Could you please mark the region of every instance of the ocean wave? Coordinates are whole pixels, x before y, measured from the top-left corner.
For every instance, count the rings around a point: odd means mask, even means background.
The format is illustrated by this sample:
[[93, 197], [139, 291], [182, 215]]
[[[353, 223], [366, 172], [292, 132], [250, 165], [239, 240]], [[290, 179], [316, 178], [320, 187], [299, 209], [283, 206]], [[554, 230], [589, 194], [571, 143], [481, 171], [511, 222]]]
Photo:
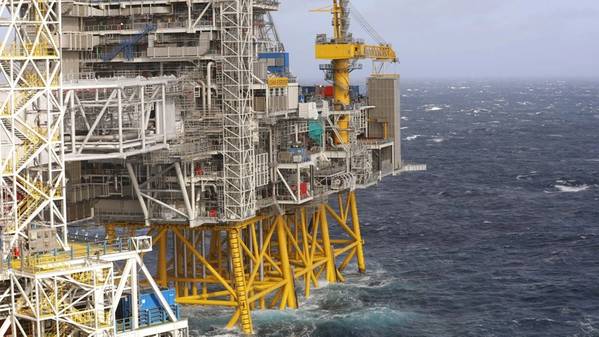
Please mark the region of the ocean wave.
[[414, 136], [409, 136], [405, 138], [408, 141], [415, 140], [420, 137], [422, 137], [422, 135], [412, 135]]
[[589, 190], [590, 186], [585, 184], [583, 185], [573, 186], [561, 185], [557, 185], [553, 186], [560, 192], [567, 193], [575, 193], [584, 191]]

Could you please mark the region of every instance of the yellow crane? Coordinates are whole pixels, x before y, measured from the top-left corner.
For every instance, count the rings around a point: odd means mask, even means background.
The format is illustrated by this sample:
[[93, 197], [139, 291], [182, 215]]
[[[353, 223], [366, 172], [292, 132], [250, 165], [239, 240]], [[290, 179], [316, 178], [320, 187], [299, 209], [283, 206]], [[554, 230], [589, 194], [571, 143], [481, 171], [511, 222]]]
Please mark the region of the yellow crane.
[[[330, 12], [333, 17], [332, 23], [334, 34], [332, 39], [328, 39], [325, 35], [320, 35], [317, 39], [315, 50], [316, 59], [331, 60], [330, 72], [334, 88], [334, 107], [336, 111], [345, 111], [350, 105], [350, 74], [354, 60], [369, 59], [379, 62], [397, 62], [397, 55], [391, 46], [381, 40], [378, 45], [369, 45], [354, 39], [349, 31], [350, 0], [333, 0], [333, 6], [314, 10], [314, 12]], [[349, 134], [348, 129], [350, 120], [348, 115], [342, 115], [338, 122], [339, 135], [335, 141], [339, 144], [349, 144]], [[368, 31], [375, 31], [366, 23]]]

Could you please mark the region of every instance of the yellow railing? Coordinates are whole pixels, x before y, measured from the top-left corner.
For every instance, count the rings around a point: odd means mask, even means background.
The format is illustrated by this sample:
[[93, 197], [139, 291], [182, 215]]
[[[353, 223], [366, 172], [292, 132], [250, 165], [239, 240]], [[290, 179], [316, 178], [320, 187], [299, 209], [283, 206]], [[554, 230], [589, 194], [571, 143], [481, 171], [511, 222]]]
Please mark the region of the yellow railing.
[[[14, 109], [12, 109], [13, 103], [9, 101], [0, 111], [0, 115], [8, 116], [20, 109], [30, 101], [32, 97], [36, 94], [37, 90], [27, 90], [25, 91], [19, 91], [15, 93], [16, 97], [14, 103]], [[22, 88], [45, 88], [45, 83], [35, 72], [29, 72], [23, 75], [24, 83], [19, 86]], [[52, 78], [51, 85], [53, 87], [59, 87], [59, 77]]]
[[73, 279], [77, 281], [78, 282], [85, 284], [91, 283], [93, 279], [92, 274], [92, 272], [86, 271], [84, 272], [76, 273], [71, 275]]
[[[38, 135], [43, 135], [47, 133], [47, 129], [43, 128], [35, 128], [35, 132], [27, 128], [17, 128], [17, 132], [23, 134], [26, 138], [17, 148], [15, 158], [14, 158], [16, 165], [15, 165], [17, 169], [29, 158], [41, 147], [43, 143], [43, 139]], [[13, 168], [13, 160], [9, 159], [4, 169], [4, 173], [11, 173]]]
[[24, 92], [20, 92], [18, 93], [14, 103], [14, 109], [12, 109], [13, 104], [11, 103], [13, 102], [8, 102], [4, 107], [0, 113], [5, 116], [10, 116], [12, 112], [13, 111], [17, 111], [23, 107], [26, 103], [28, 103], [31, 98], [35, 95], [35, 91], [26, 91]]
[[55, 49], [51, 47], [47, 41], [40, 41], [36, 44], [30, 43], [21, 44], [23, 43], [13, 43], [7, 46], [1, 51], [0, 56], [5, 58], [10, 57], [26, 57], [30, 55], [34, 57], [53, 57], [58, 55]]
[[106, 318], [110, 316], [107, 312], [87, 311], [81, 312], [73, 308], [74, 315], [72, 313], [71, 317], [76, 323], [92, 327], [95, 327], [96, 323], [96, 318], [98, 323], [99, 327], [107, 327], [111, 324]]

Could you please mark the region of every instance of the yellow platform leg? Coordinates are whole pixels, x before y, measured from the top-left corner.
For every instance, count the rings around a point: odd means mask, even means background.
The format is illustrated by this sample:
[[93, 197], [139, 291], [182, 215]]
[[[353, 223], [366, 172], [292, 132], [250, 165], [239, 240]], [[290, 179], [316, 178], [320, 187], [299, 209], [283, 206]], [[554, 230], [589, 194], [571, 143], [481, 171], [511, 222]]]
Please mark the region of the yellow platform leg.
[[236, 293], [238, 306], [237, 311], [239, 316], [241, 329], [244, 334], [253, 334], [253, 329], [246, 285], [246, 277], [243, 263], [239, 233], [240, 230], [235, 228], [229, 231], [229, 242], [235, 291]]
[[106, 239], [107, 241], [112, 243], [116, 238], [116, 230], [115, 225], [111, 224], [109, 224], [105, 226], [106, 234]]
[[167, 262], [167, 257], [168, 231], [167, 229], [163, 229], [164, 232], [158, 241], [158, 276], [157, 280], [159, 285], [164, 288], [168, 287]]
[[[212, 306], [230, 308], [233, 314], [227, 328], [238, 326], [243, 333], [250, 334], [253, 330], [251, 311], [255, 308], [297, 308], [298, 304], [295, 285], [297, 279], [305, 283], [305, 296], [309, 297], [312, 286], [318, 288], [319, 279], [325, 279], [330, 283], [344, 281], [343, 270], [355, 260], [361, 273], [365, 271], [364, 243], [361, 232], [356, 193], [347, 191], [338, 195], [339, 209], [325, 202], [296, 209], [292, 215], [261, 215], [245, 223], [202, 227], [193, 229], [178, 225], [154, 225], [152, 230], [159, 234], [154, 237], [158, 266], [158, 282], [162, 287], [174, 286], [177, 290], [177, 302], [186, 305]], [[179, 273], [169, 275], [166, 270], [169, 265], [176, 265]], [[183, 266], [187, 266], [188, 273], [182, 273]], [[175, 239], [169, 241], [170, 232]], [[202, 289], [196, 289], [193, 285], [200, 285]], [[117, 224], [113, 227], [127, 227]], [[168, 260], [170, 254], [173, 260]]]
[[362, 238], [357, 205], [356, 195], [354, 191], [349, 193], [350, 202], [349, 202], [351, 210], [353, 228], [357, 243], [356, 248], [356, 252], [358, 268], [361, 273], [365, 273], [366, 267], [363, 247], [364, 243]]
[[285, 282], [285, 286], [283, 289], [283, 295], [280, 306], [283, 310], [287, 306], [291, 308], [297, 308], [297, 302], [294, 284], [294, 276], [291, 271], [288, 249], [287, 235], [286, 226], [288, 226], [287, 222], [284, 220], [283, 216], [278, 216], [276, 220], [279, 254], [283, 279]]
[[325, 204], [320, 204], [318, 211], [322, 235], [322, 244], [326, 260], [326, 280], [331, 283], [335, 283], [337, 280], [337, 274], [335, 264], [335, 258], [330, 238], [329, 226], [328, 224], [326, 207]]

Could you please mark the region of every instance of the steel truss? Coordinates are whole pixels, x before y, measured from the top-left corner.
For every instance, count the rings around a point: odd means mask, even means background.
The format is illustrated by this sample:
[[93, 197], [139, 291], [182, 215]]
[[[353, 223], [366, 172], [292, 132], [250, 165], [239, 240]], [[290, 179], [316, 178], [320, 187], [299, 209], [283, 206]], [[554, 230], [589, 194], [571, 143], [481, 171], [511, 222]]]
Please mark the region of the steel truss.
[[10, 276], [12, 295], [15, 299], [14, 304], [14, 314], [16, 318], [12, 327], [12, 336], [45, 336], [49, 337], [64, 336], [77, 332], [85, 336], [110, 336], [114, 326], [111, 322], [111, 313], [116, 311], [114, 298], [110, 296], [115, 289], [112, 263], [82, 263], [78, 265], [66, 266], [61, 264], [57, 265], [50, 271], [33, 273], [17, 271]]
[[[298, 308], [296, 281], [303, 284], [304, 296], [310, 296], [311, 290], [318, 286], [321, 278], [329, 282], [341, 282], [345, 280], [343, 272], [354, 259], [360, 272], [366, 271], [356, 195], [354, 191], [338, 194], [336, 207], [325, 203], [313, 203], [307, 206], [294, 208], [286, 214], [258, 216], [246, 221], [228, 226], [204, 226], [192, 229], [187, 225], [153, 225], [147, 234], [153, 236], [153, 243], [156, 247], [158, 266], [155, 278], [162, 287], [175, 286], [177, 293], [177, 302], [182, 304], [229, 307], [233, 309], [233, 315], [227, 326], [232, 328], [236, 323], [244, 333], [252, 333], [251, 311], [256, 309], [279, 308]], [[115, 238], [120, 230], [134, 231], [146, 228], [143, 224], [111, 224], [106, 226], [109, 237]], [[343, 233], [338, 237], [333, 237], [333, 233]]]
[[76, 82], [65, 87], [66, 119], [65, 127], [67, 160], [72, 161], [124, 158], [166, 148], [167, 141], [166, 122], [167, 86], [175, 81], [171, 78], [155, 78], [153, 79], [126, 79], [106, 81], [88, 81]]
[[256, 39], [256, 47], [258, 52], [284, 52], [285, 49], [284, 45], [280, 39], [274, 20], [270, 11], [266, 11], [266, 12], [260, 15], [255, 21], [256, 29], [255, 27]]
[[[150, 237], [136, 237], [132, 235], [129, 240], [121, 240], [117, 243], [99, 242], [82, 243], [73, 241], [69, 252], [30, 256], [8, 261], [7, 279], [0, 281], [0, 335], [4, 336], [8, 334], [17, 337], [43, 337], [76, 336], [102, 337], [125, 336], [188, 337], [187, 320], [179, 320], [165, 299], [139, 254], [151, 252], [152, 242]], [[131, 299], [129, 303], [138, 303], [142, 284], [147, 284], [160, 304], [159, 310], [165, 314], [165, 319], [160, 321], [144, 319], [137, 305], [131, 305], [130, 316], [117, 319], [116, 313], [118, 305], [125, 294]]]
[[68, 248], [66, 228], [66, 210], [63, 191], [65, 182], [64, 161], [64, 147], [62, 135], [63, 105], [63, 94], [61, 84], [61, 52], [60, 48], [61, 2], [57, 0], [0, 0], [0, 26], [4, 31], [0, 47], [0, 79], [4, 82], [0, 87], [0, 191], [0, 225], [2, 232], [2, 255], [5, 259], [21, 239], [27, 240], [30, 228], [51, 228], [56, 230], [57, 239], [64, 248]]
[[232, 0], [220, 2], [220, 9], [222, 73], [223, 78], [222, 93], [224, 126], [223, 135], [224, 179], [224, 216], [229, 221], [237, 221], [252, 218], [256, 213], [255, 151], [254, 146], [257, 130], [257, 125], [253, 112], [252, 78], [254, 57], [253, 48], [253, 0]]

